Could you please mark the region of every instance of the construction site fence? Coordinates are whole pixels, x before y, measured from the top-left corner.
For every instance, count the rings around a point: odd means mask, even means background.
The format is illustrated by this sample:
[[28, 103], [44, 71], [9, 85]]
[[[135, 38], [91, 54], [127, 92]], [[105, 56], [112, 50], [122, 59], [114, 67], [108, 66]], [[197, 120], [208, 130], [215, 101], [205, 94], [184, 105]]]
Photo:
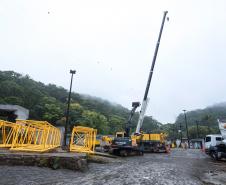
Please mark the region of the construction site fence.
[[0, 147], [9, 147], [11, 151], [12, 150], [23, 151], [40, 152], [44, 152], [55, 148], [60, 146], [61, 139], [61, 135], [60, 130], [49, 123], [45, 121], [27, 120], [18, 120], [14, 123], [4, 121], [0, 121], [0, 131], [1, 135], [0, 140]]
[[79, 126], [77, 126], [73, 128], [71, 136], [70, 145], [70, 151], [73, 152], [79, 152], [86, 153], [91, 154], [89, 153], [94, 153], [95, 146], [96, 140], [97, 130], [92, 128]]

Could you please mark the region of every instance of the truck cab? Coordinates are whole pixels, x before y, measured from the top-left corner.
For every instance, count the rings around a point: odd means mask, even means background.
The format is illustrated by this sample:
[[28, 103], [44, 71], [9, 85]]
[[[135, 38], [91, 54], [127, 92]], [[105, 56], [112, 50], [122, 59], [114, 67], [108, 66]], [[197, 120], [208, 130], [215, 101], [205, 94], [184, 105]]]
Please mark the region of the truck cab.
[[125, 132], [123, 131], [119, 131], [121, 132], [116, 132], [116, 133], [115, 137], [118, 138], [124, 138], [125, 136]]
[[220, 160], [222, 158], [226, 158], [226, 145], [224, 141], [225, 141], [222, 136], [223, 135], [207, 135], [205, 139], [205, 153], [209, 155], [214, 159], [216, 160]]
[[213, 147], [216, 146], [221, 143], [223, 139], [221, 135], [207, 135], [205, 138], [205, 147], [206, 153], [208, 153], [211, 146]]

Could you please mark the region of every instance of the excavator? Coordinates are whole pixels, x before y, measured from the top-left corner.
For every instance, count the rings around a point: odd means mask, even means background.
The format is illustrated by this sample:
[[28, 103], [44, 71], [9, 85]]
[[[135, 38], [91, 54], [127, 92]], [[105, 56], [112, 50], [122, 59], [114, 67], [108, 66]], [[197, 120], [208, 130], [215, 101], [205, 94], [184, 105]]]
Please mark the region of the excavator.
[[141, 130], [144, 118], [148, 103], [149, 100], [148, 95], [150, 84], [151, 82], [154, 69], [158, 51], [160, 43], [162, 33], [164, 26], [165, 21], [168, 11], [164, 11], [164, 13], [160, 30], [155, 50], [150, 71], [142, 103], [138, 121], [135, 133], [131, 135], [130, 136], [131, 124], [132, 120], [136, 110], [140, 105], [140, 103], [138, 102], [133, 102], [132, 105], [132, 109], [129, 116], [127, 123], [125, 125], [125, 130], [122, 132], [117, 132], [115, 137], [113, 140], [109, 151], [111, 154], [123, 156], [134, 155], [143, 155], [144, 152], [165, 152], [166, 150], [165, 143], [165, 139], [166, 135], [161, 133], [160, 134], [146, 133], [142, 133]]
[[140, 106], [140, 102], [133, 102], [132, 105], [132, 109], [129, 116], [127, 123], [125, 127], [125, 131], [121, 132], [116, 132], [116, 136], [113, 140], [109, 151], [111, 154], [123, 156], [132, 155], [141, 155], [143, 154], [143, 150], [141, 145], [137, 145], [136, 140], [137, 139], [131, 136], [130, 137], [130, 132], [132, 119], [137, 108], [138, 107]]

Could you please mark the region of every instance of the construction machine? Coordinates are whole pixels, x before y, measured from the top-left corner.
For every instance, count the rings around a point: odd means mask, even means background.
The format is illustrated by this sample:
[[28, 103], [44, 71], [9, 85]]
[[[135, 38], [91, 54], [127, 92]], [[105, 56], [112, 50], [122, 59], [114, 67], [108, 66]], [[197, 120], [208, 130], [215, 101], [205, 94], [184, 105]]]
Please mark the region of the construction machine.
[[153, 152], [158, 153], [165, 152], [163, 153], [167, 152], [167, 149], [165, 144], [166, 140], [166, 134], [162, 133], [141, 133], [138, 135], [133, 136], [135, 137], [138, 144], [138, 145], [142, 146], [143, 152]]
[[105, 152], [108, 152], [110, 148], [111, 142], [112, 144], [113, 136], [107, 135], [103, 135], [105, 136], [102, 136], [100, 144], [101, 150]]
[[163, 134], [147, 134], [141, 133], [141, 129], [143, 122], [149, 99], [148, 96], [149, 89], [152, 78], [153, 73], [156, 60], [159, 47], [162, 33], [165, 21], [166, 16], [168, 12], [169, 11], [165, 11], [163, 17], [161, 26], [156, 46], [152, 63], [151, 68], [148, 79], [141, 108], [139, 117], [135, 133], [132, 135], [130, 135], [131, 123], [134, 114], [136, 109], [140, 106], [140, 102], [133, 102], [132, 105], [132, 109], [130, 113], [129, 118], [126, 124], [124, 132], [116, 133], [116, 136], [112, 142], [110, 150], [110, 153], [118, 155], [125, 156], [133, 154], [138, 154], [142, 155], [144, 151], [148, 151], [150, 152], [154, 151], [158, 151], [162, 150], [166, 152], [164, 142], [165, 139]]
[[143, 154], [143, 150], [141, 145], [137, 145], [135, 137], [130, 136], [130, 132], [132, 119], [137, 108], [138, 106], [139, 108], [140, 104], [139, 102], [133, 102], [132, 105], [132, 109], [129, 116], [128, 120], [125, 126], [125, 131], [121, 132], [116, 132], [116, 137], [113, 139], [109, 152], [112, 154], [123, 156], [131, 155], [134, 154], [136, 155], [141, 154], [141, 155]]

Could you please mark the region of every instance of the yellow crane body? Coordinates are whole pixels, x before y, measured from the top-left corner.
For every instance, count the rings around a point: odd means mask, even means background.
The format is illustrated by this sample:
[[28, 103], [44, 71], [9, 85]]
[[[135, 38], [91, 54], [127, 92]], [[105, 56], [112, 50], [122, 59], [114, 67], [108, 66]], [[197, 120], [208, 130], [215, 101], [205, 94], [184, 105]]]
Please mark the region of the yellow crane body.
[[150, 141], [164, 143], [166, 138], [166, 135], [162, 133], [158, 134], [154, 133], [142, 133], [141, 135], [135, 136], [137, 140], [146, 141]]

